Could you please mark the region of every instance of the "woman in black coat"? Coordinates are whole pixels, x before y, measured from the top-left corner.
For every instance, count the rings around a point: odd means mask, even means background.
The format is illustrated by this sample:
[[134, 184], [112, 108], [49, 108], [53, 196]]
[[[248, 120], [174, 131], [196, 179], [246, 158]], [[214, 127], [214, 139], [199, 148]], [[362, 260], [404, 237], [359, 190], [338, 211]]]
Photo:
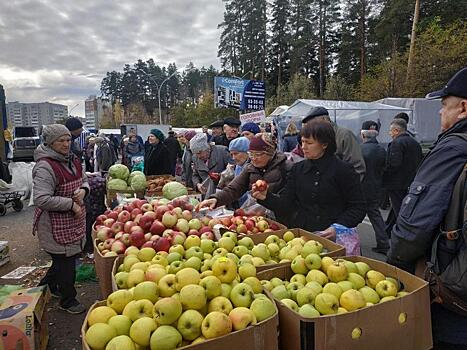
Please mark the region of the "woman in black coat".
[[163, 142], [165, 138], [162, 132], [158, 129], [152, 129], [148, 138], [148, 144], [145, 149], [144, 162], [144, 172], [146, 176], [155, 175], [166, 175], [171, 173], [169, 154], [167, 147], [165, 146]]
[[335, 241], [336, 237], [336, 231], [332, 224], [338, 224], [351, 228], [356, 227], [363, 219], [365, 215], [365, 202], [362, 192], [359, 177], [351, 165], [339, 159], [335, 155], [336, 148], [335, 133], [332, 125], [326, 122], [317, 120], [307, 124], [301, 131], [301, 139], [305, 160], [294, 165], [289, 175], [283, 191], [279, 194], [273, 194], [266, 191], [259, 192], [256, 188], [252, 189], [253, 197], [257, 198], [259, 203], [274, 211], [285, 207], [297, 213], [295, 221], [296, 226], [312, 232], [321, 230], [321, 235], [326, 238]]

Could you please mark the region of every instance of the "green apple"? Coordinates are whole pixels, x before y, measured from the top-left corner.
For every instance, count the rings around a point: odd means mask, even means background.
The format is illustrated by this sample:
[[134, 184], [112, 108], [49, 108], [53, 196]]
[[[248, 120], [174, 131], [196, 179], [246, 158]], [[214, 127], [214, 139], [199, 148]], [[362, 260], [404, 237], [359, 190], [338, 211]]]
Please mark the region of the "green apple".
[[288, 298], [290, 298], [290, 293], [287, 289], [285, 285], [278, 285], [271, 290], [272, 295], [276, 298], [280, 300]]
[[219, 296], [214, 298], [209, 302], [208, 307], [208, 311], [209, 313], [215, 311], [221, 312], [227, 315], [229, 315], [230, 311], [234, 308], [231, 302], [228, 298], [221, 296]]
[[232, 285], [226, 283], [222, 283], [221, 286], [221, 296], [228, 298], [230, 297], [230, 293], [232, 289]]
[[346, 280], [348, 276], [348, 272], [346, 267], [344, 263], [341, 261], [337, 261], [337, 259], [334, 263], [330, 264], [327, 268], [327, 275], [330, 281], [335, 282]]
[[149, 266], [147, 262], [138, 262], [134, 264], [133, 264], [130, 269], [130, 272], [136, 269], [139, 269], [145, 272], [148, 268], [148, 266]]
[[129, 331], [132, 324], [132, 322], [130, 318], [124, 315], [117, 315], [110, 318], [107, 323], [114, 328], [118, 336], [119, 335], [129, 335]]
[[190, 248], [186, 250], [184, 255], [185, 259], [188, 259], [194, 256], [199, 258], [200, 260], [204, 258], [204, 251], [200, 248], [202, 247], [195, 246], [194, 247], [190, 247]]
[[162, 297], [169, 297], [176, 293], [177, 292], [176, 287], [176, 285], [175, 274], [167, 274], [160, 279], [158, 287], [159, 287], [159, 295]]
[[167, 274], [166, 269], [159, 265], [151, 265], [145, 273], [145, 280], [154, 282], [158, 284], [161, 278]]
[[134, 287], [133, 294], [133, 299], [136, 300], [146, 299], [152, 301], [150, 302], [154, 303], [157, 301], [159, 293], [158, 288], [156, 283], [151, 281], [143, 281]]
[[226, 254], [226, 257], [232, 260], [237, 264], [239, 263], [239, 258], [234, 253], [230, 252]]
[[307, 287], [303, 287], [296, 292], [296, 299], [298, 306], [301, 306], [305, 304], [309, 304], [313, 305], [314, 303], [315, 297], [320, 293], [317, 293], [314, 289]]
[[176, 252], [170, 252], [167, 257], [167, 261], [169, 265], [173, 263], [175, 261], [182, 261], [183, 257], [182, 253]]
[[199, 285], [205, 289], [206, 293], [207, 299], [210, 300], [222, 294], [222, 284], [221, 282], [216, 276], [212, 275], [213, 276], [208, 276], [203, 278], [199, 283]]
[[247, 255], [243, 255], [240, 259], [240, 263], [249, 263], [253, 264], [253, 256], [249, 255], [251, 254], [245, 254]]
[[315, 245], [317, 244], [312, 244], [308, 242], [315, 242], [313, 241], [308, 241], [303, 247], [300, 254], [304, 258], [311, 254], [314, 254], [319, 256], [320, 251], [319, 246]]
[[186, 250], [190, 248], [195, 246], [200, 247], [201, 241], [200, 237], [199, 237], [195, 235], [191, 235], [187, 237], [184, 243], [184, 246]]
[[338, 314], [348, 313], [348, 310], [344, 309], [346, 308], [340, 307], [339, 306], [337, 313]]
[[266, 238], [264, 242], [266, 245], [273, 244], [278, 244], [280, 240], [280, 238], [276, 235], [271, 235], [267, 237]]
[[369, 270], [366, 274], [366, 284], [370, 287], [374, 289], [375, 289], [376, 286], [378, 282], [379, 282], [386, 279], [386, 278], [381, 272], [373, 270]]
[[352, 283], [354, 289], [358, 290], [364, 286], [365, 286], [365, 280], [360, 274], [351, 272], [352, 273], [349, 273], [347, 280]]
[[137, 269], [130, 271], [128, 274], [127, 283], [127, 287], [130, 288], [134, 287], [145, 280], [145, 271], [138, 269]]
[[201, 240], [200, 246], [204, 253], [206, 253], [211, 254], [217, 247], [216, 243], [212, 240], [208, 239], [203, 239], [205, 240]]
[[207, 301], [206, 291], [203, 287], [198, 285], [191, 284], [183, 287], [180, 291], [180, 300], [184, 310], [189, 309], [193, 309], [198, 310], [205, 306]]
[[358, 269], [354, 262], [353, 262], [346, 260], [343, 259], [344, 265], [346, 266], [348, 273], [358, 273]]
[[149, 300], [145, 299], [141, 299], [136, 301], [134, 300], [128, 303], [123, 310], [122, 314], [130, 318], [133, 322], [140, 318], [145, 317], [153, 317], [153, 304]]
[[369, 265], [364, 262], [356, 262], [355, 264], [357, 268], [358, 272], [361, 276], [365, 278], [367, 273], [371, 268], [370, 269]]
[[257, 323], [256, 317], [253, 311], [248, 308], [244, 307], [236, 307], [229, 313], [229, 317], [232, 323], [232, 327], [235, 331], [244, 329], [251, 325], [253, 325]]
[[344, 292], [343, 292], [339, 300], [340, 302], [340, 306], [344, 308], [348, 311], [353, 311], [362, 308], [366, 306], [366, 301], [362, 293], [356, 290], [352, 289], [349, 290]]
[[345, 290], [353, 289], [354, 287], [353, 283], [347, 280], [343, 281], [340, 281], [336, 283], [341, 287], [342, 291], [347, 291]]
[[394, 300], [397, 298], [393, 296], [387, 296], [382, 298], [381, 297], [380, 303], [381, 303]]
[[245, 283], [239, 283], [233, 287], [231, 292], [230, 295], [230, 299], [235, 307], [250, 307], [251, 304], [254, 298], [254, 294], [253, 290], [249, 284]]
[[292, 300], [296, 300], [296, 297], [297, 291], [304, 287], [304, 285], [298, 282], [292, 282], [288, 284], [286, 288], [289, 291], [290, 297]]
[[192, 268], [198, 271], [200, 270], [202, 263], [201, 259], [195, 256], [193, 256], [191, 257], [185, 261], [184, 262], [184, 267], [187, 268]]
[[228, 237], [223, 237], [219, 239], [218, 243], [218, 247], [226, 249], [228, 252], [232, 252], [232, 251], [235, 246], [235, 242], [232, 238]]
[[200, 280], [200, 275], [198, 271], [192, 268], [186, 267], [176, 273], [175, 278], [176, 290], [179, 291], [185, 286], [191, 284], [198, 284]]
[[274, 288], [271, 282], [267, 280], [261, 280], [261, 283], [263, 287], [263, 289], [265, 289], [269, 291], [270, 291]]
[[156, 264], [165, 267], [168, 265], [167, 257], [165, 256], [159, 255], [155, 254], [157, 255], [150, 261], [154, 264]]
[[306, 318], [319, 317], [320, 315], [320, 313], [310, 304], [304, 304], [299, 308], [298, 312], [301, 316]]
[[332, 282], [330, 282], [323, 286], [323, 293], [329, 293], [335, 295], [337, 299], [339, 299], [343, 292], [342, 288], [336, 283]]
[[222, 236], [222, 238], [227, 237], [225, 238], [229, 238], [233, 240], [236, 245], [238, 241], [237, 237], [237, 233], [235, 232], [230, 231], [226, 231]]
[[390, 281], [397, 287], [397, 291], [399, 291], [401, 287], [400, 281], [392, 277], [386, 277], [386, 280]]
[[169, 265], [167, 270], [169, 274], [175, 274], [179, 271], [184, 268], [184, 263], [181, 261], [174, 261]]
[[202, 323], [202, 328], [201, 326], [203, 336], [208, 339], [216, 338], [228, 334], [232, 331], [232, 323], [229, 317], [223, 313], [217, 311], [213, 311], [208, 314], [204, 319]]
[[247, 263], [240, 263], [240, 265], [238, 268], [238, 273], [242, 279], [245, 279], [249, 277], [255, 277], [256, 275], [256, 268], [253, 264]]
[[212, 253], [213, 257], [219, 256], [223, 256], [225, 257], [229, 252], [224, 248], [218, 247], [220, 248], [218, 248]]
[[284, 259], [292, 261], [301, 253], [295, 248], [297, 247], [293, 247], [289, 249], [284, 253], [282, 258], [280, 259]]
[[278, 256], [280, 251], [280, 248], [278, 244], [276, 243], [270, 243], [266, 245], [269, 251], [270, 255], [271, 256]]
[[118, 335], [118, 336], [110, 340], [107, 344], [105, 348], [105, 350], [135, 350], [135, 344], [131, 338], [127, 335]]
[[141, 248], [137, 255], [138, 259], [143, 262], [151, 261], [156, 254], [156, 252], [153, 248], [149, 247], [143, 247], [145, 248]]
[[193, 341], [201, 335], [201, 328], [202, 322], [204, 318], [198, 311], [194, 310], [187, 310], [182, 313], [177, 322], [177, 329], [182, 336], [184, 340]]
[[133, 265], [136, 263], [140, 262], [136, 255], [129, 255], [124, 258], [123, 264], [124, 268], [123, 266], [125, 272], [129, 272], [132, 265]]
[[128, 288], [127, 282], [129, 273], [124, 271], [123, 271], [115, 274], [115, 281], [119, 289], [124, 289]]
[[361, 288], [360, 287], [359, 291], [363, 296], [365, 300], [368, 304], [368, 302], [375, 304], [379, 303], [380, 299], [380, 297], [377, 292], [373, 289], [367, 286], [365, 286]]
[[164, 298], [158, 300], [154, 306], [153, 310], [154, 318], [158, 325], [169, 325], [175, 322], [179, 318], [182, 313], [182, 306], [180, 302], [176, 299], [172, 297]]
[[290, 278], [290, 282], [297, 282], [303, 285], [307, 284], [305, 275], [299, 274], [295, 274]]
[[388, 280], [383, 280], [379, 282], [376, 285], [375, 289], [379, 296], [381, 297], [394, 296], [394, 298], [397, 294], [397, 286], [392, 282]]
[[160, 350], [175, 349], [181, 346], [183, 340], [182, 336], [176, 328], [168, 325], [164, 325], [157, 328], [152, 334], [150, 340], [150, 350]]
[[212, 268], [213, 274], [223, 283], [231, 283], [237, 276], [237, 265], [232, 260], [225, 257], [220, 257], [213, 263]]
[[286, 231], [283, 235], [282, 238], [287, 242], [288, 242], [294, 239], [295, 237], [294, 233], [290, 231]]
[[305, 258], [305, 264], [308, 269], [309, 270], [316, 269], [320, 269], [322, 259], [318, 254], [310, 253]]
[[315, 307], [320, 313], [321, 314], [325, 315], [336, 314], [338, 310], [339, 306], [339, 301], [333, 294], [325, 293], [321, 293], [316, 296], [314, 305]]
[[127, 290], [119, 290], [110, 294], [107, 298], [107, 306], [112, 308], [117, 314], [121, 314], [125, 306], [132, 300], [133, 300], [133, 295]]
[[183, 245], [179, 244], [174, 244], [176, 245], [172, 245], [169, 249], [169, 254], [175, 252], [180, 254], [180, 256], [183, 256], [185, 251]]
[[252, 262], [255, 267], [265, 265], [265, 261], [262, 258], [258, 257], [253, 257], [252, 260]]
[[112, 308], [108, 306], [100, 306], [95, 308], [89, 313], [88, 320], [88, 325], [91, 326], [97, 323], [107, 323], [108, 320], [112, 317], [117, 315], [116, 311]]
[[275, 287], [281, 285], [283, 285], [284, 284], [282, 280], [281, 279], [277, 277], [273, 277], [270, 281], [274, 288]]
[[307, 275], [306, 277], [306, 281], [308, 282], [315, 281], [319, 283], [322, 286], [328, 282], [328, 277], [322, 271], [318, 270], [310, 270]]
[[149, 317], [142, 317], [133, 322], [132, 327], [131, 325], [129, 334], [132, 340], [137, 344], [141, 346], [149, 346], [150, 342], [151, 333], [157, 328], [157, 325], [153, 318]]
[[321, 270], [325, 273], [327, 273], [327, 269], [330, 265], [334, 263], [334, 259], [328, 256], [324, 256], [326, 257], [322, 257], [321, 264]]
[[297, 304], [294, 300], [286, 298], [284, 299], [282, 299], [281, 302], [287, 307], [292, 310], [296, 312], [298, 312], [299, 308]]
[[86, 342], [91, 349], [104, 349], [107, 343], [113, 338], [117, 336], [115, 329], [109, 325], [105, 323], [96, 323], [89, 327], [85, 334], [85, 338]]
[[239, 246], [243, 246], [250, 250], [254, 247], [254, 241], [249, 237], [244, 237], [239, 240], [238, 241], [237, 245]]
[[249, 253], [248, 247], [247, 249], [245, 246], [235, 246], [232, 251], [236, 256], [240, 258], [245, 255]]
[[252, 304], [250, 306], [250, 310], [252, 310], [255, 315], [257, 322], [260, 322], [269, 318], [276, 314], [276, 308], [274, 302], [269, 299], [270, 298], [264, 297], [266, 298], [260, 298], [253, 300]]
[[252, 288], [254, 293], [262, 293], [263, 291], [263, 287], [260, 281], [257, 277], [251, 276], [244, 279], [243, 282], [247, 284]]
[[323, 293], [322, 292], [322, 290], [323, 288], [321, 284], [315, 281], [310, 281], [305, 284], [305, 287], [313, 289], [316, 293], [317, 294]]
[[264, 261], [270, 260], [270, 254], [266, 244], [262, 243], [259, 244], [254, 246], [251, 251], [251, 255], [254, 257], [258, 257], [262, 259]]
[[212, 259], [207, 259], [209, 260], [204, 260], [202, 263], [201, 269], [200, 270], [201, 272], [210, 271], [212, 272], [211, 268], [212, 266]]
[[305, 260], [301, 255], [297, 255], [292, 261], [291, 266], [292, 271], [296, 274], [303, 274], [305, 275], [308, 271], [307, 265], [305, 264]]

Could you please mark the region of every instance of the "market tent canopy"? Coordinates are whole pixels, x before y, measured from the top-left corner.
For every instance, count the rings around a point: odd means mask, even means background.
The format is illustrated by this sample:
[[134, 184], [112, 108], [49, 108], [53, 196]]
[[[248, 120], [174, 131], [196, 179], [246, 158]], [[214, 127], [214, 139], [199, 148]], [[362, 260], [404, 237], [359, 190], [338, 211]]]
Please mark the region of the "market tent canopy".
[[388, 132], [390, 123], [396, 114], [403, 112], [407, 113], [411, 117], [413, 111], [409, 108], [398, 107], [376, 102], [342, 101], [325, 100], [312, 100], [298, 99], [287, 110], [273, 119], [278, 129], [278, 133], [279, 141], [281, 141], [289, 122], [293, 122], [301, 129], [301, 121], [306, 114], [314, 107], [321, 106], [328, 109], [330, 118], [339, 125], [352, 130], [355, 135], [359, 135], [362, 123], [368, 120], [373, 120], [381, 124], [379, 141], [387, 143], [391, 141]]

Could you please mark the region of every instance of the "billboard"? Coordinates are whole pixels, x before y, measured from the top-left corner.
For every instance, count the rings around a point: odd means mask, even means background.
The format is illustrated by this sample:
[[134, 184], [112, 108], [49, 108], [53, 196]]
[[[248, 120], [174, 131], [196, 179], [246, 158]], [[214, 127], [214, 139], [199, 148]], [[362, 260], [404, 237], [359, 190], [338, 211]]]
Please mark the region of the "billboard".
[[226, 108], [234, 108], [242, 110], [264, 110], [265, 106], [265, 85], [264, 81], [248, 80], [226, 77], [215, 77], [214, 83], [215, 107]]

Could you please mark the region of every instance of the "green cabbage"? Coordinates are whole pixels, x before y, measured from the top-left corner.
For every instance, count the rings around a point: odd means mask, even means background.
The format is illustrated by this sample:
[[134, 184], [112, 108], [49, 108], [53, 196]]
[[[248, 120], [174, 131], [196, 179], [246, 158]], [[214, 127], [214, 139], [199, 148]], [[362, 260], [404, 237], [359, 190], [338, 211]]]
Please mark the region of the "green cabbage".
[[141, 175], [145, 177], [145, 174], [141, 171], [132, 171], [129, 175], [127, 182], [130, 186], [131, 185], [132, 179], [137, 175]]
[[108, 189], [113, 190], [122, 190], [126, 191], [127, 189], [127, 185], [126, 181], [119, 179], [113, 179], [109, 181], [108, 180], [107, 187]]
[[114, 164], [116, 165], [112, 165], [109, 169], [109, 175], [112, 179], [116, 179], [127, 180], [129, 175], [129, 170], [125, 165], [121, 164]]
[[136, 191], [141, 191], [146, 189], [147, 185], [146, 178], [144, 174], [143, 175], [139, 175], [137, 174], [131, 178], [131, 182], [130, 184], [132, 189]]
[[170, 200], [171, 200], [178, 197], [183, 196], [188, 194], [187, 188], [182, 184], [178, 182], [172, 181], [173, 182], [169, 182], [163, 186], [162, 190], [163, 194], [164, 197]]

